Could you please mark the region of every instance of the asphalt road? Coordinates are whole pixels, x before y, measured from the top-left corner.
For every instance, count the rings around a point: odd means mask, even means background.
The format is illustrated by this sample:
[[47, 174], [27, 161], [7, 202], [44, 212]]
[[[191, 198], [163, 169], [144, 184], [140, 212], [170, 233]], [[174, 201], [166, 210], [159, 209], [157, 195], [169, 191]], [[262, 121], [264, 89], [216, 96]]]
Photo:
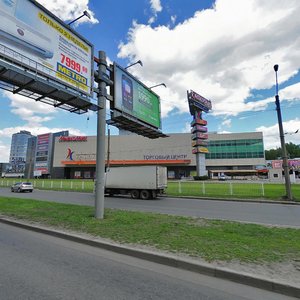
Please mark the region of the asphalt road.
[[[169, 198], [165, 197], [154, 200], [135, 200], [128, 197], [118, 197], [105, 197], [105, 207], [129, 210], [152, 212], [177, 215], [201, 217], [211, 219], [233, 220], [237, 221], [264, 224], [295, 227], [300, 228], [300, 205], [277, 204], [263, 203], [236, 202], [230, 201], [213, 201], [196, 199], [176, 198]], [[36, 190], [32, 193], [11, 193], [8, 188], [0, 188], [0, 196], [7, 196], [53, 201], [63, 203], [69, 203], [94, 206], [94, 195], [88, 193], [66, 192]]]
[[293, 298], [215, 278], [210, 277], [150, 262], [77, 243], [11, 226], [1, 223], [0, 228], [1, 235], [0, 242], [0, 279], [1, 299], [11, 300], [20, 299], [40, 300], [69, 299], [131, 299], [190, 299], [231, 300], [242, 299], [287, 300]]

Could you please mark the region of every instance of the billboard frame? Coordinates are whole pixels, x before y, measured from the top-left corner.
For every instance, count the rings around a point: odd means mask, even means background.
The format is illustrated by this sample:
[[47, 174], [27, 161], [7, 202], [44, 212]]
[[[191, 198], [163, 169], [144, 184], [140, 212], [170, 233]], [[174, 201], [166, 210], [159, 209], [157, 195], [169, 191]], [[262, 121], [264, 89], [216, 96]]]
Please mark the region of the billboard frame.
[[[124, 68], [114, 62], [113, 67], [113, 79], [114, 83], [113, 94], [114, 101], [111, 102], [111, 109], [116, 110], [120, 112], [124, 115], [129, 115], [131, 121], [136, 120], [140, 123], [140, 122], [157, 130], [161, 129], [161, 109], [160, 98], [158, 94], [157, 94], [148, 87]], [[117, 69], [124, 73], [137, 84], [141, 86], [150, 93], [156, 98], [157, 98], [158, 104], [157, 102], [158, 110], [158, 115], [159, 121], [158, 119], [159, 125], [157, 126], [155, 125], [149, 121], [148, 122], [137, 115], [132, 114], [127, 110], [123, 110], [118, 106], [116, 106], [116, 95], [118, 94], [116, 90], [120, 85], [116, 83], [116, 73]], [[134, 99], [131, 100], [133, 101], [131, 105], [134, 105]]]
[[[9, 48], [6, 43], [0, 43], [0, 88], [39, 101], [79, 114], [84, 113], [88, 110], [99, 111], [99, 106], [92, 102], [94, 93], [93, 89], [94, 77], [94, 47], [92, 43], [87, 40], [40, 4], [33, 0], [25, 0], [33, 5], [44, 14], [55, 22], [67, 32], [69, 31], [78, 41], [86, 44], [91, 53], [86, 56], [88, 59], [89, 76], [90, 80], [87, 92], [74, 85], [60, 79], [50, 74], [56, 74], [57, 70], [49, 68], [45, 65], [38, 62], [38, 56], [33, 56], [33, 59], [26, 56], [14, 49]], [[59, 61], [54, 60], [55, 64]]]

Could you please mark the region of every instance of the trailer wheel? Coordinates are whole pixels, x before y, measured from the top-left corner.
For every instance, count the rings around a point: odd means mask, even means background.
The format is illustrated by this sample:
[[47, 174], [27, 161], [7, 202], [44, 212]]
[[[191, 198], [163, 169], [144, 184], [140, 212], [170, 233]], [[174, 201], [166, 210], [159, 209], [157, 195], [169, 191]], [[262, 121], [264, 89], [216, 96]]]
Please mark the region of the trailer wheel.
[[146, 190], [142, 190], [140, 194], [140, 196], [142, 200], [146, 200], [150, 199], [151, 195], [150, 191]]
[[130, 194], [132, 199], [138, 199], [140, 196], [140, 194], [138, 190], [131, 190]]

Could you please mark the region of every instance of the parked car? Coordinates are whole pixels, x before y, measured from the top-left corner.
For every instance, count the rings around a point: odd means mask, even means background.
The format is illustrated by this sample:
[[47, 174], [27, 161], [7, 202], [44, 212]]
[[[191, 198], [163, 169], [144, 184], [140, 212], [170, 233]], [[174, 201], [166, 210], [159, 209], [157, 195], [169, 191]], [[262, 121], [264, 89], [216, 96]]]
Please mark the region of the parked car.
[[218, 178], [219, 181], [225, 181], [227, 179], [225, 175], [220, 175]]
[[33, 184], [29, 182], [19, 182], [15, 183], [15, 184], [11, 186], [11, 192], [27, 192], [25, 191], [32, 192], [33, 190]]

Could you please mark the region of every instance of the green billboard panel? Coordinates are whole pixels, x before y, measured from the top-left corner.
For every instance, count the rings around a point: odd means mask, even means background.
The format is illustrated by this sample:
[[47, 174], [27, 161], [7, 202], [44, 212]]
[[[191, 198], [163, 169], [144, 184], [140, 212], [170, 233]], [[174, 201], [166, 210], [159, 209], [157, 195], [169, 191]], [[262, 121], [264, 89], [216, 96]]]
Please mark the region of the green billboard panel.
[[114, 109], [118, 110], [127, 114], [131, 116], [156, 128], [161, 128], [160, 107], [160, 99], [158, 95], [148, 88], [136, 78], [125, 70], [116, 64], [114, 64]]

